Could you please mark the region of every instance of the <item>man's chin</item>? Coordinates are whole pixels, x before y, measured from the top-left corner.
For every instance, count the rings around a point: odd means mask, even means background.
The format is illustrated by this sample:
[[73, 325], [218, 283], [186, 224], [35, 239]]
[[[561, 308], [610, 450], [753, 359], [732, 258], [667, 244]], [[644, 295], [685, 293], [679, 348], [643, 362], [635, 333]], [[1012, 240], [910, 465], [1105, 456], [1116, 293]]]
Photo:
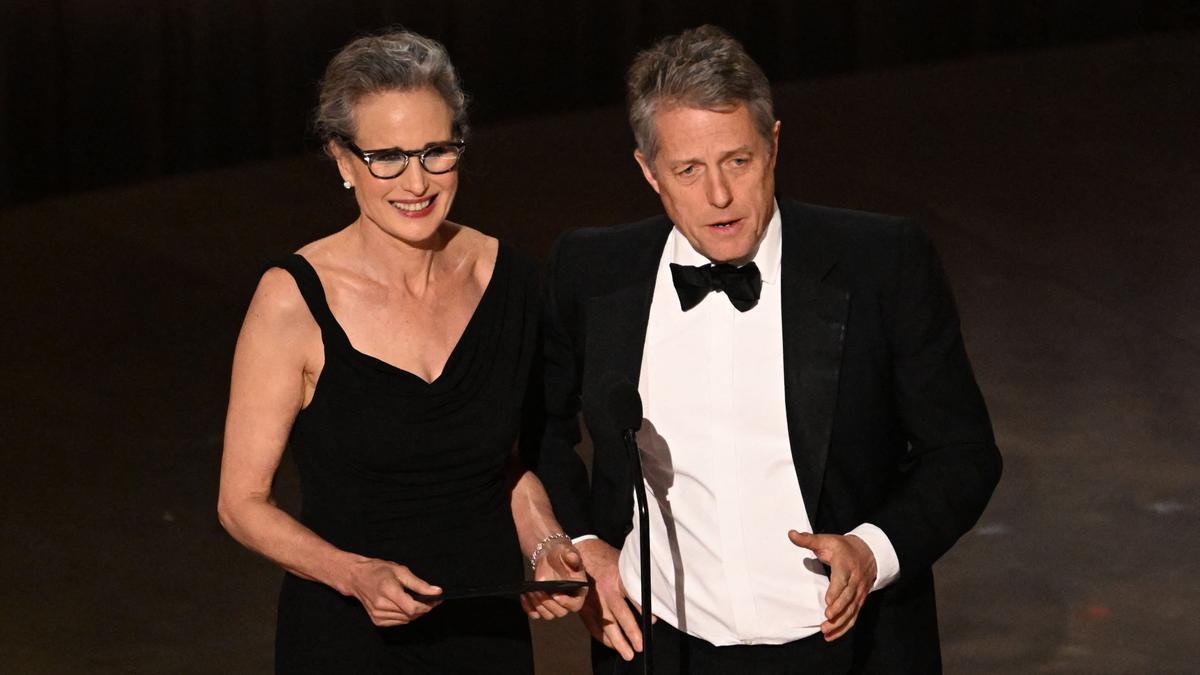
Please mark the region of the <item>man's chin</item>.
[[707, 259], [716, 264], [726, 263], [736, 265], [742, 265], [753, 258], [754, 247], [742, 245], [731, 245], [727, 242], [719, 242], [715, 245], [710, 243], [699, 250]]

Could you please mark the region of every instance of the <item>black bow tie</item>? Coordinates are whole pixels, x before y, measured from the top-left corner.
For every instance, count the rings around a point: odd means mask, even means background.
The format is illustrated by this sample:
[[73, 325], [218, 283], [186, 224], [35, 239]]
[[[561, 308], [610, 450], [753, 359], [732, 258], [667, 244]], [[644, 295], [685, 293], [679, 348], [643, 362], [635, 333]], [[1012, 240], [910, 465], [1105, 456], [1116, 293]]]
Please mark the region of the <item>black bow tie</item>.
[[710, 291], [720, 291], [725, 293], [734, 307], [740, 312], [744, 312], [755, 306], [759, 298], [762, 284], [760, 271], [753, 261], [741, 267], [737, 267], [728, 263], [706, 265], [699, 267], [670, 264], [674, 285], [678, 293], [682, 310], [686, 312], [698, 304]]

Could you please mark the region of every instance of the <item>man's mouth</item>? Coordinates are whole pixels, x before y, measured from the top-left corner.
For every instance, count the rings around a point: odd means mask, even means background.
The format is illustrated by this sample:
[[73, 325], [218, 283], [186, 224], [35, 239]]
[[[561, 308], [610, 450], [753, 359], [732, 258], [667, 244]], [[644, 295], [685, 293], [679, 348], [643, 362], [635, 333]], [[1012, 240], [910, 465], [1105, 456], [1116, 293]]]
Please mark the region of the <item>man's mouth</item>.
[[716, 223], [711, 224], [710, 227], [720, 230], [725, 230], [730, 228], [734, 226], [739, 223], [741, 219], [734, 219], [736, 220], [727, 221]]

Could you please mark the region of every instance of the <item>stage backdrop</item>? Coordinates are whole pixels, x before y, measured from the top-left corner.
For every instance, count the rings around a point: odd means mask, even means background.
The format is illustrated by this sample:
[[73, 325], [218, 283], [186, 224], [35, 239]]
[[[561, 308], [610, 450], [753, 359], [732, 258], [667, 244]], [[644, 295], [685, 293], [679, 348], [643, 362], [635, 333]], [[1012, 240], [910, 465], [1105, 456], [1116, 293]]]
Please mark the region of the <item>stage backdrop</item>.
[[435, 37], [446, 43], [474, 99], [474, 119], [482, 122], [621, 100], [623, 73], [633, 53], [661, 35], [704, 22], [720, 23], [744, 41], [774, 81], [996, 50], [1020, 48], [1200, 25], [1197, 0], [984, 0], [977, 2], [946, 0], [807, 2], [781, 0], [738, 3], [724, 1], [441, 0], [437, 2], [232, 0], [5, 0], [0, 14], [0, 206], [93, 187], [295, 153], [313, 145], [305, 129], [320, 71], [333, 52], [354, 35], [396, 23]]

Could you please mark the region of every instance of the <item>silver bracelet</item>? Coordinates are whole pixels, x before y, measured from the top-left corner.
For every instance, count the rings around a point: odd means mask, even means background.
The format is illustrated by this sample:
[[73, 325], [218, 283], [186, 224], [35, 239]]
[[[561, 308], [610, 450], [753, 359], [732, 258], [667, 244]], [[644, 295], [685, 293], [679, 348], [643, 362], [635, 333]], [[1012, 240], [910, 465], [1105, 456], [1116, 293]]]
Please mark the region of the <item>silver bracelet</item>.
[[557, 532], [549, 535], [544, 538], [537, 544], [530, 557], [530, 566], [532, 571], [536, 572], [536, 568], [537, 562], [540, 556], [544, 551], [548, 543], [554, 540], [565, 540], [570, 542], [571, 538], [563, 532]]

